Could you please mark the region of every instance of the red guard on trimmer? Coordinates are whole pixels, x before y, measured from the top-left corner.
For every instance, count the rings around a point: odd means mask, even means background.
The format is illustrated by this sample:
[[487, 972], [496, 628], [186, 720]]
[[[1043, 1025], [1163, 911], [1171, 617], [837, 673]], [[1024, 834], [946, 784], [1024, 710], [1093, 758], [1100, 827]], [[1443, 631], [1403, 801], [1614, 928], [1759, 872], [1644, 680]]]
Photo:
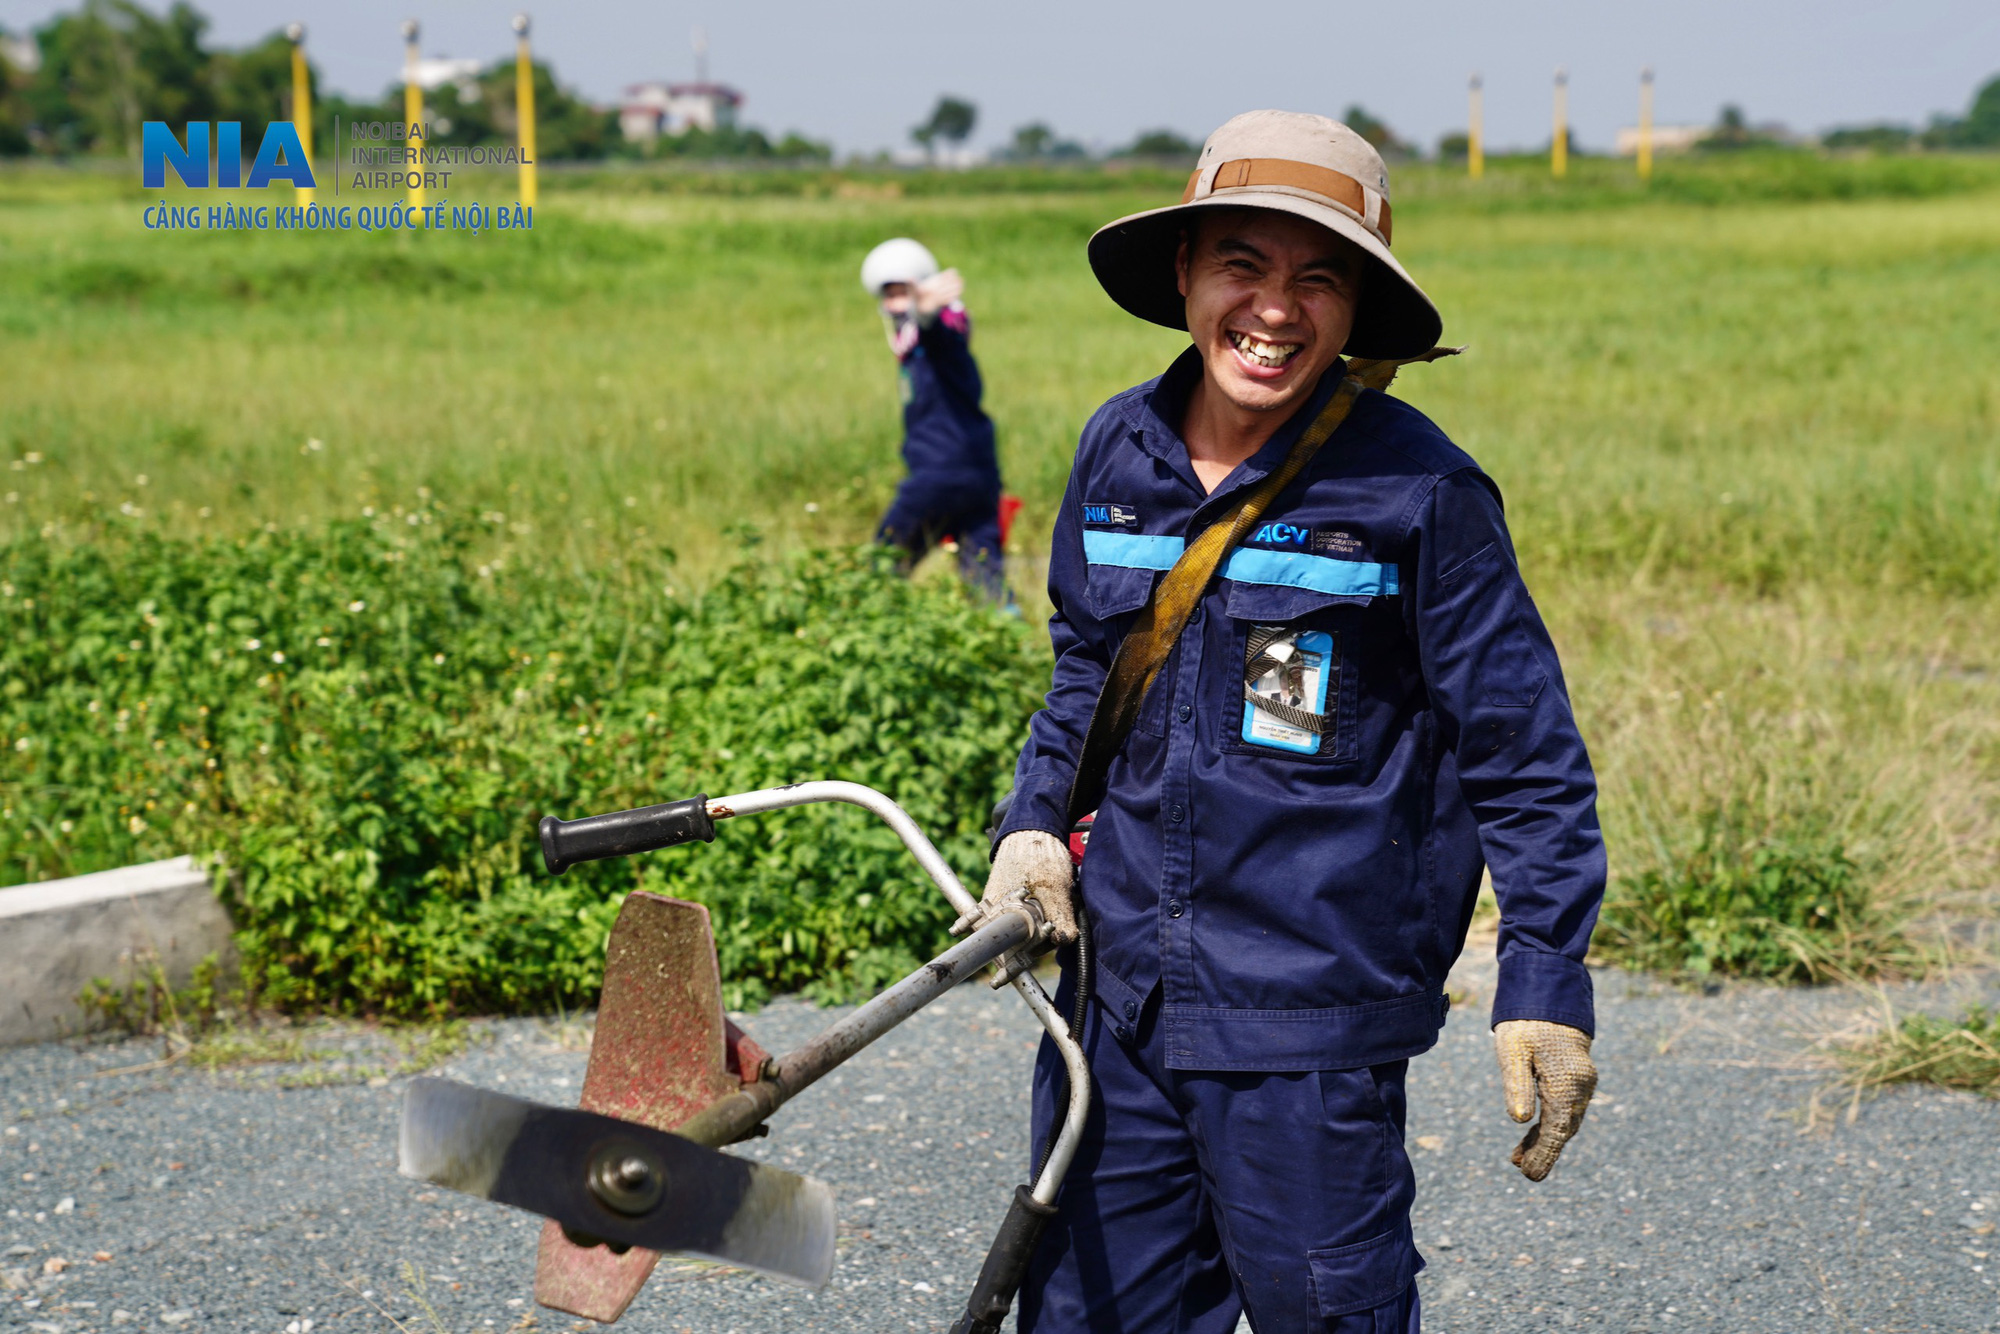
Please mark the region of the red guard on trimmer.
[[[758, 1078], [767, 1054], [725, 1018], [709, 914], [701, 905], [646, 892], [629, 894], [608, 940], [602, 993], [580, 1107], [663, 1130], [671, 1130], [717, 1099]], [[539, 1304], [601, 1322], [616, 1321], [649, 1277], [659, 1253], [635, 1248], [619, 1256], [604, 1246], [579, 1247], [568, 1242], [557, 1223], [543, 1225], [534, 1292]]]

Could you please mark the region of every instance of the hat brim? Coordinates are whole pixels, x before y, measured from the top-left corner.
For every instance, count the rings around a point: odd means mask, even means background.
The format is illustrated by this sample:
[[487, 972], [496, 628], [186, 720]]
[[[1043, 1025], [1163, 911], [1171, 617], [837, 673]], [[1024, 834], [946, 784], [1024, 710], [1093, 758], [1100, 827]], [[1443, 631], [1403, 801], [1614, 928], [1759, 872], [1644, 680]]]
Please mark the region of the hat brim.
[[1120, 307], [1140, 318], [1174, 329], [1186, 330], [1185, 301], [1178, 289], [1174, 262], [1182, 234], [1199, 210], [1217, 208], [1262, 208], [1287, 213], [1321, 225], [1364, 250], [1376, 271], [1370, 274], [1343, 354], [1355, 357], [1386, 360], [1418, 356], [1438, 345], [1443, 323], [1437, 308], [1388, 250], [1362, 223], [1306, 194], [1269, 188], [1233, 190], [1192, 202], [1137, 213], [1108, 224], [1093, 235], [1087, 248], [1091, 266], [1102, 287]]

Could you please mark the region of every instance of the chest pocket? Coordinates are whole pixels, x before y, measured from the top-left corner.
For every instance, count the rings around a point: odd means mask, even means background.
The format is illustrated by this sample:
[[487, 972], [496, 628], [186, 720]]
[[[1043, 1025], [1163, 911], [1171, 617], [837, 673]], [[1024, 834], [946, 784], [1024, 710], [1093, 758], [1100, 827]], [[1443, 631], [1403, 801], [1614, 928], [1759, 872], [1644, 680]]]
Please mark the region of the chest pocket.
[[1221, 746], [1224, 751], [1273, 759], [1341, 763], [1357, 756], [1358, 674], [1352, 662], [1360, 620], [1352, 611], [1373, 601], [1369, 596], [1326, 593], [1311, 589], [1232, 582], [1226, 591], [1225, 606], [1234, 638], [1225, 670], [1216, 673], [1223, 683]]
[[[1103, 564], [1090, 564], [1087, 572], [1086, 597], [1091, 613], [1101, 621], [1129, 618], [1150, 600], [1158, 572], [1150, 569]], [[1177, 655], [1170, 655], [1149, 689], [1133, 726], [1134, 732], [1157, 738], [1165, 735], [1168, 702], [1173, 697]]]
[[1095, 563], [1088, 565], [1086, 597], [1091, 613], [1101, 621], [1139, 610], [1151, 597], [1156, 572], [1150, 569]]

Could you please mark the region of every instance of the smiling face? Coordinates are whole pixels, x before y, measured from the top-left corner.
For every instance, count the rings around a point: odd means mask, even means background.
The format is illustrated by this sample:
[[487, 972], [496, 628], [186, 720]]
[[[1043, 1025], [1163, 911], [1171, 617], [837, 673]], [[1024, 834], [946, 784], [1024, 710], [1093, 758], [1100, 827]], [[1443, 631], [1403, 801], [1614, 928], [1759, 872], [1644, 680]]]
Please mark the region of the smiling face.
[[1262, 414], [1290, 411], [1306, 397], [1339, 354], [1352, 329], [1368, 261], [1361, 248], [1316, 223], [1272, 209], [1204, 209], [1175, 257], [1180, 291], [1185, 300], [1188, 329], [1205, 362], [1205, 384], [1239, 412]]
[[879, 305], [883, 312], [890, 315], [901, 315], [907, 313], [912, 307], [914, 296], [914, 289], [912, 284], [904, 282], [890, 282], [882, 285], [879, 295]]

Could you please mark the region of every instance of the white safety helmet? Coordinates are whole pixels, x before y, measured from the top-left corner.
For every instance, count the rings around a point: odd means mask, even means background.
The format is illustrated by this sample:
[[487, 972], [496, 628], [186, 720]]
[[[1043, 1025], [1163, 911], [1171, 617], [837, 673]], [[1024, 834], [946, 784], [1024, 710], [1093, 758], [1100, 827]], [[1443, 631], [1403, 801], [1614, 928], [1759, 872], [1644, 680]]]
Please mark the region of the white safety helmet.
[[861, 270], [861, 280], [865, 290], [872, 296], [879, 298], [884, 287], [891, 283], [917, 284], [937, 274], [940, 266], [928, 248], [913, 239], [899, 237], [882, 242], [867, 255]]

